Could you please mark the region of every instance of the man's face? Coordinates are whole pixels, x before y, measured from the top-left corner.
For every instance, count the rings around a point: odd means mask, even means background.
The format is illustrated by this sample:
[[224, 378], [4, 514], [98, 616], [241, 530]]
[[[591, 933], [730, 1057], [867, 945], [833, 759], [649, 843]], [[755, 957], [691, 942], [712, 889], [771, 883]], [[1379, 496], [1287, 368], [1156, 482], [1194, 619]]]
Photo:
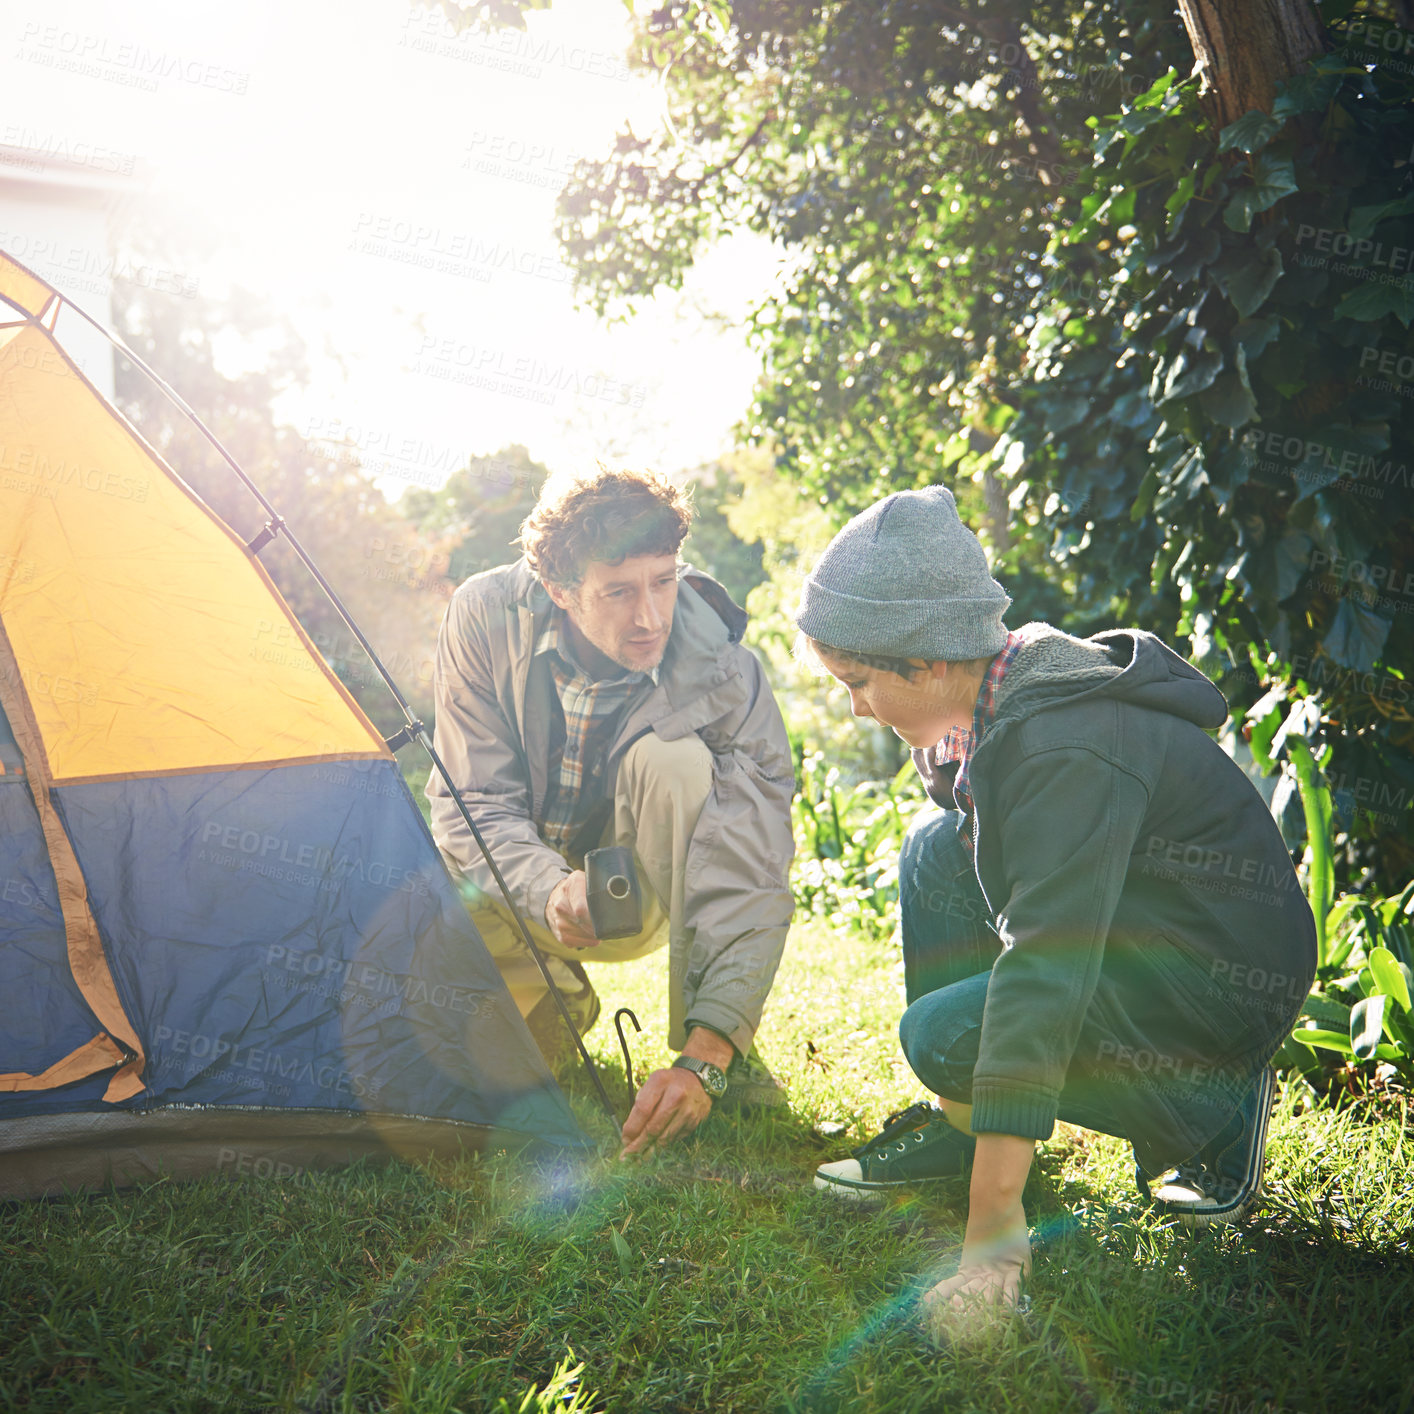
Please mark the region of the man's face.
[[[660, 664], [672, 625], [678, 587], [678, 562], [675, 554], [629, 556], [617, 565], [592, 560], [588, 565], [581, 583], [575, 590], [546, 584], [548, 594], [566, 613], [579, 638], [604, 657], [625, 670], [648, 671]], [[586, 669], [604, 668], [605, 664], [585, 662]]]
[[909, 746], [927, 748], [937, 744], [952, 727], [970, 728], [979, 682], [975, 679], [968, 680], [950, 664], [940, 663], [924, 665], [921, 661], [912, 681], [890, 671], [821, 652], [817, 655], [828, 671], [849, 690], [851, 712], [856, 717], [874, 719], [887, 726]]

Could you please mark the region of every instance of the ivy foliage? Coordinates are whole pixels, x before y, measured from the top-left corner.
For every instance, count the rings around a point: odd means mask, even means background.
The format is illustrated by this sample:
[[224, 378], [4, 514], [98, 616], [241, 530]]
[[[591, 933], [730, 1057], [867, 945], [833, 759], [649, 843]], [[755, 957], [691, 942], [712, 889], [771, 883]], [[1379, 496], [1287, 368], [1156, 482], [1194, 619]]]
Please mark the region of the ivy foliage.
[[1331, 28], [1332, 49], [1280, 88], [1271, 115], [1252, 111], [1216, 134], [1203, 123], [1196, 85], [1167, 76], [1120, 114], [1096, 123], [1090, 187], [1058, 245], [1108, 243], [1118, 254], [1113, 275], [1095, 297], [1053, 301], [1031, 329], [1029, 378], [997, 451], [1019, 470], [1012, 494], [1047, 526], [1085, 601], [1189, 641], [1193, 660], [1216, 677], [1268, 738], [1281, 723], [1333, 748], [1328, 770], [1354, 835], [1345, 865], [1370, 864], [1392, 889], [1410, 873], [1410, 801], [1414, 796], [1414, 560], [1414, 286], [1414, 63], [1390, 67], [1365, 35], [1413, 37], [1361, 18]]
[[[1329, 2], [1330, 52], [1282, 87], [1271, 114], [1252, 112], [1217, 133], [1202, 115], [1187, 36], [1168, 5], [981, 1], [966, 8], [937, 0], [676, 0], [640, 22], [637, 62], [659, 73], [665, 108], [660, 132], [621, 134], [610, 154], [580, 166], [561, 199], [561, 239], [592, 305], [619, 310], [681, 277], [707, 242], [747, 227], [782, 246], [789, 274], [751, 322], [764, 367], [746, 437], [778, 444], [780, 472], [838, 521], [899, 487], [940, 482], [1007, 498], [999, 523], [979, 524], [1020, 612], [1081, 632], [1125, 622], [1189, 644], [1193, 658], [1220, 679], [1238, 715], [1256, 700], [1310, 717], [1337, 747], [1330, 767], [1335, 783], [1376, 780], [1393, 801], [1414, 798], [1414, 720], [1407, 677], [1414, 626], [1411, 423], [1414, 212], [1414, 50], [1385, 22]], [[1407, 820], [1355, 809], [1346, 870], [1368, 863], [1390, 884], [1410, 870]]]

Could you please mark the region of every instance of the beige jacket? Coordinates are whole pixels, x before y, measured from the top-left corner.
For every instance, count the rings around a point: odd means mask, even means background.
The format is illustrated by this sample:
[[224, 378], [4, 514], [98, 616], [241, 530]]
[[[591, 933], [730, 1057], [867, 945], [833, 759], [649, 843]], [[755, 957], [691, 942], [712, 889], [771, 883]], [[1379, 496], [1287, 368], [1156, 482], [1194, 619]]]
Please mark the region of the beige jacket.
[[[695, 731], [714, 755], [713, 789], [693, 834], [687, 864], [688, 907], [681, 934], [670, 939], [670, 1047], [681, 1048], [690, 1024], [703, 1023], [729, 1036], [743, 1055], [749, 1048], [777, 969], [793, 907], [787, 874], [794, 850], [790, 816], [794, 779], [788, 736], [760, 663], [739, 641], [747, 618], [717, 582], [685, 565], [657, 686], [629, 707], [611, 750], [607, 780], [613, 781], [623, 750], [647, 729], [670, 741]], [[509, 887], [516, 908], [543, 924], [549, 894], [570, 868], [560, 854], [540, 840], [534, 821], [547, 792], [554, 686], [547, 659], [532, 652], [553, 604], [524, 559], [471, 577], [456, 590], [441, 627], [434, 683], [436, 714], [434, 743]], [[484, 893], [500, 893], [451, 794], [435, 771], [427, 788], [434, 837], [446, 857]]]

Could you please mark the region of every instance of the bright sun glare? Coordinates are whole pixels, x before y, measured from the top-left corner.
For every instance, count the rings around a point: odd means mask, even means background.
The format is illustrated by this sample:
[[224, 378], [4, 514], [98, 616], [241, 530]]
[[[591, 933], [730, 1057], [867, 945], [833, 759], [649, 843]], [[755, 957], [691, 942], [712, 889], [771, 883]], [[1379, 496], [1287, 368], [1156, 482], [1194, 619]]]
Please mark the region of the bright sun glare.
[[[206, 295], [241, 286], [293, 318], [314, 360], [315, 384], [279, 409], [301, 432], [347, 446], [392, 499], [410, 485], [438, 485], [458, 464], [515, 440], [555, 468], [599, 456], [680, 472], [717, 454], [749, 401], [755, 366], [739, 330], [745, 310], [772, 280], [776, 257], [764, 241], [742, 235], [715, 254], [684, 296], [659, 296], [629, 322], [610, 327], [579, 309], [553, 234], [554, 199], [577, 159], [605, 151], [626, 120], [646, 134], [663, 121], [657, 81], [627, 68], [627, 14], [620, 0], [559, 0], [549, 12], [530, 13], [526, 32], [458, 33], [439, 8], [390, 0], [154, 4], [116, 9], [97, 0], [17, 0], [0, 28], [0, 87], [8, 101], [0, 143], [45, 153], [105, 152], [104, 165], [126, 173], [136, 223], [167, 237], [179, 270], [165, 272], [170, 287]], [[23, 259], [45, 235], [14, 206], [0, 166], [0, 245]], [[77, 261], [58, 230], [37, 270], [61, 288]], [[258, 363], [263, 351], [228, 339], [218, 347], [230, 365]], [[204, 230], [218, 242], [209, 256], [180, 236]], [[164, 370], [180, 388], [180, 365]]]

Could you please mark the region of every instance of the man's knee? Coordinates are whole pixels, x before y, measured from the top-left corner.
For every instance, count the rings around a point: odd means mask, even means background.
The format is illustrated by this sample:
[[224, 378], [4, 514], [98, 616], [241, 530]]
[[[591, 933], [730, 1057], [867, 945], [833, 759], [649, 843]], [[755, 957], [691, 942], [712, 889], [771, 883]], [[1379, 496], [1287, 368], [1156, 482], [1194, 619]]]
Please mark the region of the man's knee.
[[713, 765], [711, 751], [695, 732], [668, 742], [650, 731], [637, 739], [626, 751], [619, 767], [620, 786], [634, 782], [653, 792], [665, 791], [674, 793], [684, 800], [704, 800], [711, 790]]

